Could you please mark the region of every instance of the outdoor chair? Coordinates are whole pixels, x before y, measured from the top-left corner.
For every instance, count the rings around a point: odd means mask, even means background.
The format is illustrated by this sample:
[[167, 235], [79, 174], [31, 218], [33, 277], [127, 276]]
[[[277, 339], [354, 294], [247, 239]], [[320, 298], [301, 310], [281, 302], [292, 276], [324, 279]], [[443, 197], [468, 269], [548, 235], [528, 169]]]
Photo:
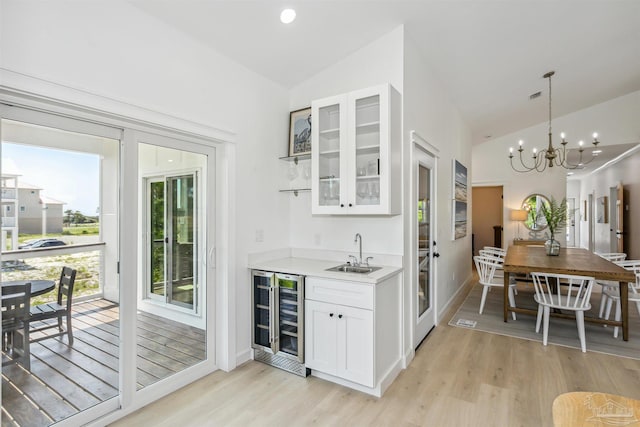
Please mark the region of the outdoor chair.
[[2, 367], [3, 366], [15, 363], [20, 363], [25, 369], [30, 370], [29, 329], [29, 312], [31, 292], [31, 283], [24, 283], [26, 284], [2, 286], [1, 308], [2, 306], [2, 350], [5, 355], [7, 360], [3, 357]]
[[[73, 346], [72, 317], [72, 313], [71, 309], [76, 270], [67, 267], [63, 267], [58, 286], [57, 301], [52, 303], [47, 303], [31, 307], [30, 314], [30, 321], [31, 323], [53, 319], [57, 319], [57, 323], [47, 323], [43, 326], [39, 326], [31, 329], [31, 333], [38, 332], [53, 328], [58, 328], [59, 332], [54, 334], [50, 334], [30, 340], [33, 342], [37, 342], [48, 338], [66, 335], [68, 336], [68, 345]], [[66, 332], [62, 326], [62, 318], [66, 316]]]
[[[534, 298], [538, 305], [538, 310], [536, 324], [536, 333], [539, 333], [540, 325], [543, 319], [543, 345], [547, 345], [548, 340], [549, 320], [551, 309], [558, 309], [575, 312], [577, 328], [582, 352], [586, 352], [584, 317], [584, 312], [591, 308], [590, 299], [593, 286], [595, 282], [594, 277], [560, 274], [532, 272], [535, 294]], [[562, 280], [562, 286], [559, 285]]]

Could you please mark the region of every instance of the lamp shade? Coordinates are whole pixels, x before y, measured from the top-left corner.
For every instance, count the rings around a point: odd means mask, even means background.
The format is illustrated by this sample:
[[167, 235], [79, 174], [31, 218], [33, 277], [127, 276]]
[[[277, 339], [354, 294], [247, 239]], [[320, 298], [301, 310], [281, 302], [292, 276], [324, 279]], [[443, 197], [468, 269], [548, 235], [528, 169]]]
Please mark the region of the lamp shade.
[[525, 210], [512, 209], [510, 213], [510, 219], [513, 221], [526, 221], [528, 216], [528, 212]]

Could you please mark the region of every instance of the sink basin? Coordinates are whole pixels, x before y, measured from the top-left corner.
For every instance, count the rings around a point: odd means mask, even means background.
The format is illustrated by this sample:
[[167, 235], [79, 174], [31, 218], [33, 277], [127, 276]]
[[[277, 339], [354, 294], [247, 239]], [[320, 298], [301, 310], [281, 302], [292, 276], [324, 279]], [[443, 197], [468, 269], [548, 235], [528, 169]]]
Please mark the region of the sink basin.
[[355, 266], [348, 264], [342, 264], [325, 270], [327, 271], [331, 271], [351, 273], [367, 274], [380, 269], [383, 267], [361, 266]]

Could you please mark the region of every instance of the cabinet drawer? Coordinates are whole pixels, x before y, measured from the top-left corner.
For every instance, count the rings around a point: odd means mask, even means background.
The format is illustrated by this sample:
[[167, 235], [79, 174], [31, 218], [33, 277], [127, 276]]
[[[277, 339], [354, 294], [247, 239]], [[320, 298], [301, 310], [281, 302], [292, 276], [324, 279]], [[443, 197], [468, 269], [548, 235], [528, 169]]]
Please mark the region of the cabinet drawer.
[[365, 284], [329, 279], [307, 277], [305, 285], [305, 299], [331, 303], [373, 310], [373, 286]]

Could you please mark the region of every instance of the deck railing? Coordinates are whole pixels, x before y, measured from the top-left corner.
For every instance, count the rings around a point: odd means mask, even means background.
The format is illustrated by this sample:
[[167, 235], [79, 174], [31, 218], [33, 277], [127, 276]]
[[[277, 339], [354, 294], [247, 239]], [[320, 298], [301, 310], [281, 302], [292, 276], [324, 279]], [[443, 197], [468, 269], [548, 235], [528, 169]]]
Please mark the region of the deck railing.
[[102, 242], [97, 243], [77, 244], [56, 247], [5, 251], [1, 253], [2, 269], [2, 280], [40, 279], [44, 278], [57, 279], [64, 264], [77, 270], [75, 295], [74, 300], [79, 301], [88, 298], [103, 297], [105, 267], [104, 262], [104, 253], [106, 244]]

